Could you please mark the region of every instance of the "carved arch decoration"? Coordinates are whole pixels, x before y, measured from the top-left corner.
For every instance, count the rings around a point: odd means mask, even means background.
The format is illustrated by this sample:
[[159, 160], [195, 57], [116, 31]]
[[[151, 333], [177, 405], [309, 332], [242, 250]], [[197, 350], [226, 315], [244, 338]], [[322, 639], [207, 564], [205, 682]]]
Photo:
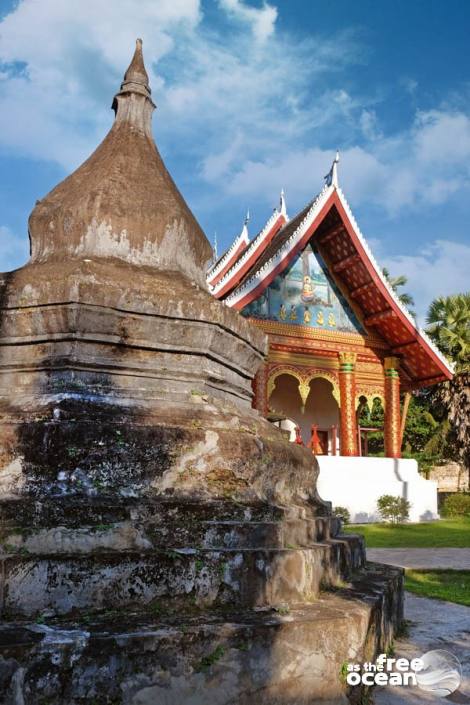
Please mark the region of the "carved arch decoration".
[[340, 393], [338, 380], [335, 375], [327, 371], [320, 369], [313, 370], [308, 368], [302, 371], [297, 367], [283, 365], [275, 368], [270, 371], [267, 383], [267, 396], [268, 402], [274, 390], [276, 383], [276, 379], [283, 374], [289, 375], [296, 379], [298, 383], [298, 390], [302, 401], [301, 412], [304, 412], [306, 403], [310, 392], [310, 383], [313, 379], [322, 378], [326, 380], [332, 384], [332, 394], [339, 407], [340, 404]]
[[385, 399], [384, 392], [381, 390], [374, 391], [366, 390], [360, 390], [356, 392], [355, 401], [355, 405], [356, 411], [359, 407], [360, 403], [360, 398], [363, 397], [366, 399], [366, 405], [370, 412], [372, 412], [374, 400], [378, 398], [381, 403], [383, 408], [385, 411]]
[[291, 366], [282, 366], [276, 368], [270, 372], [267, 384], [267, 399], [269, 400], [275, 388], [276, 379], [283, 374], [289, 375], [297, 380], [299, 393], [302, 401], [302, 412], [305, 406], [310, 389], [309, 385], [301, 373], [299, 369]]
[[317, 378], [322, 378], [331, 383], [332, 385], [332, 395], [340, 408], [340, 394], [339, 381], [337, 377], [332, 373], [328, 371], [321, 369], [316, 369], [312, 371], [310, 369], [306, 375], [308, 378], [308, 384], [309, 386], [311, 381]]

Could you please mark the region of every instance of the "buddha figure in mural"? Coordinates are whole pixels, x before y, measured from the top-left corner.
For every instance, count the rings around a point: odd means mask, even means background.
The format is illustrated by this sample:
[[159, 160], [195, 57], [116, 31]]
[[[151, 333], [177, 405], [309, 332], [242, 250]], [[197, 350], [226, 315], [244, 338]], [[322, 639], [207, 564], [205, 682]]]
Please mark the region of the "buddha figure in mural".
[[310, 275], [305, 275], [303, 278], [303, 285], [301, 297], [302, 301], [307, 303], [312, 301], [314, 298], [314, 286], [311, 279]]

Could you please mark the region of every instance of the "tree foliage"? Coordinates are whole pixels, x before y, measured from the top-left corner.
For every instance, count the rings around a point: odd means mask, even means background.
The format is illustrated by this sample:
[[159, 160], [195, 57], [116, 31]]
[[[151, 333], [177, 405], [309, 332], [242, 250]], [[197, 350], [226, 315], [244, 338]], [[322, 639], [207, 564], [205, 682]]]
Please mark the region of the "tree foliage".
[[442, 509], [442, 514], [447, 517], [470, 517], [470, 493], [457, 492], [457, 493], [449, 495], [444, 501]]
[[[455, 366], [456, 374], [452, 380], [414, 393], [410, 401], [403, 439], [403, 456], [417, 459], [421, 470], [425, 471], [431, 466], [446, 460], [454, 460], [461, 463], [470, 470], [470, 292], [445, 297], [438, 297], [430, 305], [427, 316], [427, 332], [442, 352]], [[361, 407], [358, 420], [361, 426], [382, 429], [368, 435], [369, 455], [382, 455], [384, 450], [383, 432], [384, 412], [380, 402], [375, 400], [371, 411], [367, 406]], [[384, 274], [395, 291], [407, 283], [406, 277], [391, 277], [388, 270], [384, 269]], [[400, 294], [403, 303], [410, 304], [410, 300], [404, 300]]]
[[434, 415], [447, 425], [446, 437], [442, 445], [443, 453], [460, 462], [470, 470], [470, 303], [470, 292], [445, 297], [439, 297], [432, 302], [427, 315], [428, 333], [442, 352], [455, 364], [456, 374], [452, 380], [438, 385], [433, 389], [429, 397], [430, 407]]
[[442, 352], [455, 364], [457, 372], [469, 371], [470, 367], [470, 292], [446, 297], [439, 297], [432, 302], [427, 313], [427, 332]]
[[[429, 394], [415, 393], [410, 399], [404, 432], [403, 443], [403, 456], [417, 460], [421, 470], [425, 472], [433, 465], [446, 456], [445, 447], [449, 423], [434, 416], [431, 410]], [[384, 419], [384, 410], [380, 401], [375, 399], [371, 412], [367, 407], [363, 407], [359, 417], [359, 424], [363, 427], [369, 427], [381, 429], [377, 432], [369, 433], [368, 440], [369, 455], [383, 455], [384, 449], [384, 437], [383, 433]]]
[[409, 294], [405, 292], [400, 292], [399, 289], [404, 286], [408, 283], [408, 279], [405, 275], [401, 275], [396, 277], [392, 277], [388, 269], [385, 266], [382, 270], [383, 274], [395, 293], [397, 294], [399, 299], [402, 304], [409, 308], [412, 315], [415, 315], [411, 309], [414, 305], [414, 301], [413, 297]]
[[402, 497], [389, 495], [383, 495], [377, 499], [377, 508], [380, 515], [384, 520], [393, 523], [397, 523], [402, 522], [408, 519], [411, 506], [409, 501]]

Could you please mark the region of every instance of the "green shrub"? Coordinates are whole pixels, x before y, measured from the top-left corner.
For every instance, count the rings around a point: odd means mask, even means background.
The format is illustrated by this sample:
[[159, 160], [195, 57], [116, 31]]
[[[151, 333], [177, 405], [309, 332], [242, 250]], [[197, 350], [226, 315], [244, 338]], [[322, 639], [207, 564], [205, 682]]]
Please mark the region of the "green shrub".
[[409, 518], [410, 502], [401, 497], [389, 495], [383, 495], [377, 499], [377, 508], [380, 515], [384, 520], [395, 524], [404, 521]]
[[444, 501], [442, 509], [442, 514], [447, 517], [470, 517], [470, 494], [468, 493], [458, 492], [447, 497]]
[[345, 507], [342, 506], [338, 506], [333, 508], [333, 514], [341, 518], [344, 524], [349, 524], [350, 522], [350, 514], [349, 510]]

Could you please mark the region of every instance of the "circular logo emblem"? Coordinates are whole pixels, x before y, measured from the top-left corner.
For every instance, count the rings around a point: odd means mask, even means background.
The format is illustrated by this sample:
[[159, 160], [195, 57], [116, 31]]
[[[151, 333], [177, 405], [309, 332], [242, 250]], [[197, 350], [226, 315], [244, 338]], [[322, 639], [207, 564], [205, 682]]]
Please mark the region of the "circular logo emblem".
[[430, 692], [439, 697], [446, 697], [458, 689], [462, 679], [462, 668], [460, 663], [456, 656], [449, 652], [444, 650], [433, 650], [426, 653], [420, 657], [423, 665], [416, 673], [416, 680], [418, 685], [422, 690]]

